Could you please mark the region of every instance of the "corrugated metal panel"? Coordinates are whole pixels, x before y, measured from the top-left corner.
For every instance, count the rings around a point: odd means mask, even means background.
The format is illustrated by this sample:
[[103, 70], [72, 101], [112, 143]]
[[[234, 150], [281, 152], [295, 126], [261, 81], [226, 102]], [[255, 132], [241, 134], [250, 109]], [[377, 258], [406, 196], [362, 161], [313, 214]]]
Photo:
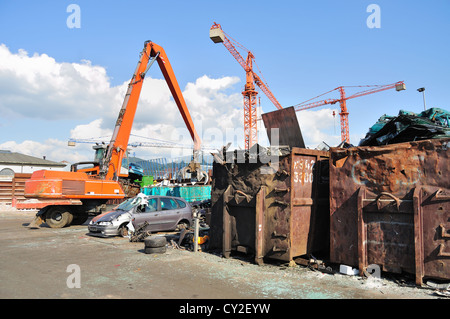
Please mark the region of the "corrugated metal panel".
[[26, 199], [24, 196], [25, 182], [27, 180], [31, 177], [31, 174], [25, 174], [17, 173], [9, 179], [3, 178], [0, 182], [0, 203], [9, 205], [13, 204], [13, 198], [15, 202], [16, 201], [22, 201]]

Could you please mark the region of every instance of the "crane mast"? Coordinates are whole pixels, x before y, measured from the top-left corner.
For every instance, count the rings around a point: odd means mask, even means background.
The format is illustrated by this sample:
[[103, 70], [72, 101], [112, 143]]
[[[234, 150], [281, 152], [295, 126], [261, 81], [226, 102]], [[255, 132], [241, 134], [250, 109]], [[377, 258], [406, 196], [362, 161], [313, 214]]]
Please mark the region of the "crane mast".
[[247, 52], [247, 57], [245, 61], [230, 39], [221, 28], [220, 24], [214, 23], [210, 30], [210, 38], [215, 43], [223, 43], [224, 45], [246, 72], [246, 83], [242, 93], [244, 101], [244, 124], [245, 150], [250, 148], [258, 141], [257, 128], [257, 111], [256, 107], [257, 103], [257, 93], [255, 84], [261, 89], [277, 109], [282, 109], [282, 107], [266, 84], [261, 79], [253, 70], [254, 55], [247, 49], [241, 45], [236, 41], [233, 42]]

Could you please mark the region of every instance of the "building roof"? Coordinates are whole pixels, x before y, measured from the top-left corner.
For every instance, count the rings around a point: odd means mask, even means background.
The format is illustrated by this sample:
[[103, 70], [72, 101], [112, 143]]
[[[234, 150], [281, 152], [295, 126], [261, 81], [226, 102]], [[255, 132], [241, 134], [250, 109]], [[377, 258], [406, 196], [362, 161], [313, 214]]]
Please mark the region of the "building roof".
[[50, 161], [45, 159], [18, 153], [5, 150], [0, 150], [0, 164], [19, 165], [41, 166], [60, 167], [65, 167], [66, 164], [58, 162]]

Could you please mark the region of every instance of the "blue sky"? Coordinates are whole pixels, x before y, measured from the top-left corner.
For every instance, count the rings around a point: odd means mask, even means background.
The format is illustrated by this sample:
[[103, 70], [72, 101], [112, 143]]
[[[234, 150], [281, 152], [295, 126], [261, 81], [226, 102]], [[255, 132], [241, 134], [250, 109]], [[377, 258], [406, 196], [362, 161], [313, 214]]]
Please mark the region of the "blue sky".
[[[425, 87], [427, 106], [449, 109], [448, 95], [450, 83], [450, 0], [419, 1], [411, 0], [281, 1], [202, 1], [92, 1], [75, 0], [63, 1], [0, 0], [0, 43], [6, 46], [12, 54], [17, 54], [21, 48], [30, 56], [46, 54], [58, 63], [80, 63], [88, 59], [92, 65], [105, 68], [110, 87], [119, 86], [130, 79], [145, 40], [152, 40], [165, 48], [182, 89], [205, 75], [210, 79], [233, 78], [237, 80], [219, 90], [216, 96], [224, 95], [239, 99], [244, 83], [244, 71], [222, 44], [213, 44], [209, 37], [209, 30], [213, 22], [221, 23], [224, 31], [253, 52], [261, 72], [276, 97], [284, 107], [294, 105], [342, 85], [358, 85], [387, 84], [402, 80], [406, 83], [406, 91], [398, 92], [391, 90], [351, 100], [346, 104], [349, 110], [351, 142], [355, 145], [382, 114], [396, 115], [401, 108], [418, 113], [423, 110], [422, 94], [416, 91], [418, 87]], [[0, 146], [5, 147], [4, 143], [14, 141], [16, 147], [28, 139], [45, 145], [52, 138], [66, 142], [75, 126], [87, 124], [98, 118], [98, 113], [78, 117], [67, 111], [68, 106], [48, 111], [60, 112], [61, 116], [38, 116], [31, 112], [4, 112], [14, 108], [14, 104], [3, 102], [0, 123]], [[372, 2], [381, 8], [381, 28], [368, 28], [366, 21], [370, 14], [365, 10]], [[67, 28], [66, 21], [70, 14], [66, 10], [71, 3], [79, 5], [81, 12], [81, 28]], [[272, 112], [275, 108], [261, 91], [262, 112]], [[339, 120], [336, 116], [335, 127], [325, 127], [329, 135], [339, 135]], [[8, 80], [0, 78], [0, 102]], [[152, 78], [162, 79], [156, 67], [151, 72]], [[105, 118], [102, 126], [112, 128], [114, 121], [107, 123]], [[111, 118], [118, 116], [112, 112]]]

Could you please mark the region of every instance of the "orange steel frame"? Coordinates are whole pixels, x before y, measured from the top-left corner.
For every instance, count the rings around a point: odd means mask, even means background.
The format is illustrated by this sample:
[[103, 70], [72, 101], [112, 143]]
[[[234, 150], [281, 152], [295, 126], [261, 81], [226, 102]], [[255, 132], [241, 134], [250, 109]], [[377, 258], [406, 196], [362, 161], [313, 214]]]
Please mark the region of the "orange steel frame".
[[157, 61], [185, 123], [194, 142], [194, 153], [199, 151], [201, 147], [201, 141], [196, 131], [191, 117], [167, 55], [162, 47], [150, 41], [146, 41], [136, 69], [131, 80], [121, 109], [118, 117], [111, 141], [107, 149], [107, 153], [103, 164], [98, 167], [72, 172], [42, 170], [34, 172], [25, 185], [25, 196], [30, 198], [51, 199], [57, 201], [63, 199], [107, 199], [122, 198], [126, 196], [119, 182], [121, 164], [126, 151], [144, 78], [149, 67], [148, 63], [150, 59]]
[[194, 142], [194, 152], [200, 150], [201, 142], [196, 130], [180, 88], [169, 60], [163, 48], [160, 46], [150, 41], [146, 41], [144, 49], [141, 54], [141, 58], [139, 62], [136, 70], [130, 82], [128, 91], [118, 118], [116, 125], [108, 150], [107, 158], [110, 158], [107, 169], [103, 169], [106, 171], [106, 180], [110, 180], [120, 175], [120, 169], [122, 160], [125, 155], [138, 102], [143, 82], [147, 69], [148, 63], [150, 58], [155, 58], [161, 70], [184, 121]]

